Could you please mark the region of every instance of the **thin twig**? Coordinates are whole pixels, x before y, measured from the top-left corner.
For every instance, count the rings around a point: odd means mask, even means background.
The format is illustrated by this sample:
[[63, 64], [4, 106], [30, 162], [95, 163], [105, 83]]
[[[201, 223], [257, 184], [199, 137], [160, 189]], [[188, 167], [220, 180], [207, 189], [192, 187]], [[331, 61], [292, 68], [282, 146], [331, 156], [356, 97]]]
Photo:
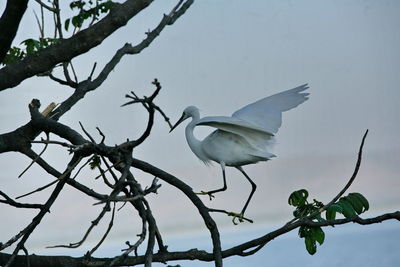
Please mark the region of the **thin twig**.
[[78, 81], [73, 81], [69, 73], [68, 66], [72, 63], [68, 62], [64, 62], [63, 64], [62, 62], [63, 73], [65, 78], [68, 85], [73, 88], [77, 88], [78, 84]]
[[78, 83], [78, 80], [77, 75], [73, 66], [72, 61], [68, 64], [71, 66], [71, 67], [73, 75], [74, 75], [75, 83]]
[[28, 196], [37, 192], [38, 192], [42, 191], [58, 182], [58, 180], [55, 180], [45, 185], [34, 190], [24, 194], [17, 197], [15, 198], [18, 199]]
[[[362, 141], [359, 148], [357, 160], [353, 173], [346, 185], [343, 188], [330, 202], [322, 207], [318, 210], [312, 213], [306, 217], [306, 218], [310, 219], [315, 217], [316, 215], [320, 214], [327, 209], [339, 199], [347, 190], [351, 185], [357, 176], [361, 164], [363, 147], [369, 130], [367, 129], [363, 136]], [[295, 218], [290, 221], [286, 224], [290, 224], [299, 219], [300, 218]]]
[[[106, 164], [107, 168], [108, 169], [104, 170], [104, 174], [108, 172], [110, 172], [112, 175], [115, 181], [119, 180], [118, 179], [116, 175], [112, 172], [112, 168], [114, 168], [123, 162], [122, 161], [122, 160], [110, 166], [108, 163], [107, 164], [105, 158], [102, 157], [103, 162]], [[102, 177], [103, 173], [101, 173], [101, 174], [97, 176], [94, 178], [95, 180], [101, 177]]]
[[[114, 186], [107, 178], [105, 174], [105, 171], [99, 166], [97, 166], [98, 169], [100, 173], [100, 175], [103, 179], [103, 181], [109, 188], [113, 189], [114, 187]], [[94, 179], [98, 179], [99, 176], [98, 176]]]
[[100, 241], [96, 244], [96, 246], [91, 249], [87, 254], [87, 256], [91, 256], [100, 246], [104, 241], [109, 233], [113, 226], [114, 219], [115, 213], [115, 203], [114, 203], [112, 212], [111, 219], [110, 221], [107, 229]]
[[73, 88], [76, 88], [77, 86], [77, 84], [72, 81], [68, 82], [56, 77], [51, 73], [50, 74], [49, 72], [48, 77], [51, 79], [57, 82], [62, 85], [67, 85]]
[[[47, 188], [58, 182], [59, 180], [63, 179], [68, 175], [69, 175], [72, 170], [71, 168], [69, 171], [69, 172], [62, 174], [58, 179], [53, 181], [46, 185], [38, 188], [34, 190], [23, 195], [21, 195], [15, 198], [17, 199], [25, 197], [34, 193], [42, 191]], [[77, 166], [75, 165], [73, 168], [74, 168]]]
[[124, 196], [108, 197], [108, 198], [95, 203], [92, 205], [97, 205], [106, 203], [107, 202], [115, 202], [113, 203], [120, 202], [128, 202], [135, 201], [144, 197], [143, 195], [138, 195], [136, 196], [128, 197]]
[[95, 143], [95, 141], [93, 137], [87, 132], [80, 121], [79, 122], [79, 126], [80, 124], [81, 128], [86, 135], [91, 141], [93, 143]]
[[71, 149], [76, 147], [76, 146], [65, 142], [55, 141], [41, 139], [40, 141], [31, 141], [31, 143], [35, 143], [48, 144], [54, 144], [69, 148]]
[[74, 155], [70, 162], [68, 164], [66, 170], [60, 177], [59, 181], [54, 189], [52, 193], [42, 208], [41, 208], [39, 213], [33, 218], [31, 223], [16, 235], [10, 239], [4, 244], [0, 244], [0, 251], [8, 247], [18, 240], [20, 240], [16, 246], [13, 252], [5, 266], [6, 267], [11, 266], [15, 259], [18, 253], [24, 246], [29, 237], [36, 228], [40, 223], [44, 216], [49, 212], [50, 208], [53, 204], [59, 195], [65, 184], [70, 173], [76, 166], [80, 162], [81, 158], [80, 156]]
[[41, 1], [39, 0], [35, 0], [40, 6], [52, 12], [56, 12], [56, 9], [51, 7], [47, 5]]
[[141, 234], [136, 235], [140, 238], [132, 245], [128, 242], [130, 241], [126, 241], [126, 243], [128, 246], [128, 248], [123, 250], [125, 252], [119, 256], [114, 258], [108, 266], [110, 267], [115, 265], [121, 261], [125, 258], [133, 251], [135, 252], [135, 256], [138, 256], [137, 251], [138, 247], [143, 243], [146, 237], [147, 230], [146, 229], [146, 218], [144, 217], [142, 217], [142, 229]]
[[105, 138], [106, 138], [104, 134], [100, 129], [101, 128], [97, 127], [95, 128], [97, 129], [99, 134], [102, 136], [102, 140], [101, 140], [100, 144], [104, 144]]
[[18, 175], [18, 178], [22, 177], [23, 174], [36, 162], [37, 162], [37, 161], [45, 151], [47, 149], [49, 142], [48, 144], [49, 140], [49, 133], [47, 132], [45, 132], [46, 136], [46, 140], [44, 142], [45, 145], [43, 149], [37, 156], [34, 160], [32, 160], [30, 164], [21, 172], [22, 173]]
[[83, 168], [89, 164], [91, 160], [91, 158], [89, 158], [78, 170], [72, 178], [72, 179], [76, 179], [76, 178], [79, 174]]
[[41, 204], [24, 203], [20, 203], [15, 201], [7, 195], [4, 192], [0, 191], [0, 195], [4, 197], [5, 199], [6, 200], [1, 200], [0, 198], [0, 202], [3, 203], [19, 208], [30, 208], [39, 209], [43, 208], [43, 205]]
[[347, 183], [341, 191], [327, 204], [322, 207], [316, 212], [313, 213], [308, 216], [308, 218], [311, 218], [318, 214], [322, 213], [324, 211], [330, 206], [338, 200], [347, 190], [351, 185], [357, 176], [361, 164], [363, 147], [368, 133], [368, 128], [363, 136], [361, 144], [359, 149], [358, 156], [355, 168], [352, 175]]
[[[253, 220], [252, 220], [248, 218], [239, 216], [241, 214], [238, 214], [234, 212], [229, 212], [225, 210], [219, 209], [213, 209], [209, 208], [208, 211], [210, 212], [223, 213], [233, 217], [233, 220], [235, 220], [235, 218], [238, 218], [240, 222], [240, 220], [245, 220], [251, 223], [253, 223]], [[234, 221], [233, 221], [235, 225], [238, 224]]]
[[97, 64], [97, 62], [95, 62], [91, 71], [90, 75], [88, 76], [88, 80], [92, 80], [92, 77], [96, 68]]
[[48, 246], [45, 248], [61, 248], [59, 247], [66, 248], [77, 248], [81, 246], [85, 241], [95, 226], [99, 225], [98, 224], [104, 216], [110, 209], [109, 204], [107, 203], [99, 214], [96, 219], [91, 222], [91, 224], [80, 241], [72, 243], [71, 243], [68, 245], [60, 245]]

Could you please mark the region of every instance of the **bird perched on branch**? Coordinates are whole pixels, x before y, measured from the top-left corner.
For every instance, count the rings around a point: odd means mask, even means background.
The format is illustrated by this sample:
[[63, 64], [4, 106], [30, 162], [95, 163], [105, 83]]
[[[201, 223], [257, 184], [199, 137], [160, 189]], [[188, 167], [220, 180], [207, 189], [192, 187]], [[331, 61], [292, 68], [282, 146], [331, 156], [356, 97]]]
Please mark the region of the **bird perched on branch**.
[[[223, 187], [218, 189], [205, 192], [203, 191], [199, 194], [207, 194], [211, 198], [213, 193], [227, 190], [225, 170], [225, 166], [234, 167], [240, 171], [246, 178], [251, 183], [252, 189], [248, 198], [242, 210], [239, 214], [235, 213], [228, 213], [242, 221], [248, 205], [256, 189], [256, 185], [242, 168], [243, 165], [252, 164], [262, 161], [266, 161], [276, 156], [270, 152], [272, 144], [274, 143], [274, 137], [281, 125], [282, 121], [282, 113], [296, 107], [308, 99], [309, 94], [304, 92], [309, 87], [305, 84], [293, 89], [281, 92], [259, 100], [244, 107], [234, 112], [231, 117], [225, 116], [213, 116], [200, 118], [199, 109], [194, 106], [190, 106], [184, 109], [182, 116], [171, 129], [170, 132], [176, 128], [180, 123], [189, 118], [193, 119], [186, 127], [185, 132], [187, 141], [190, 148], [196, 156], [206, 164], [214, 161], [220, 164], [222, 170], [223, 180]], [[208, 126], [217, 128], [203, 140], [198, 140], [194, 135], [193, 131], [196, 126]]]

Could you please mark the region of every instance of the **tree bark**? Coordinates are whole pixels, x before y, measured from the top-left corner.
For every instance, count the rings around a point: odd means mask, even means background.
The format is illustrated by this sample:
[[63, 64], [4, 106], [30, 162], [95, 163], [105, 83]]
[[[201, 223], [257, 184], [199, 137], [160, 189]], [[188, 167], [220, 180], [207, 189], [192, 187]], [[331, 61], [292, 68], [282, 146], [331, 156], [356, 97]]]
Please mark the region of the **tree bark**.
[[128, 0], [121, 4], [117, 5], [111, 10], [109, 14], [97, 23], [90, 27], [81, 31], [67, 39], [61, 40], [57, 43], [30, 56], [18, 62], [6, 66], [0, 70], [0, 91], [17, 86], [24, 80], [35, 75], [51, 70], [56, 64], [69, 61], [76, 56], [83, 54], [99, 44], [116, 30], [126, 25], [129, 20], [149, 5], [154, 0]]
[[28, 0], [8, 0], [6, 7], [0, 19], [0, 62], [2, 62], [8, 51], [11, 46], [12, 42], [14, 39], [18, 30], [20, 22], [27, 8]]

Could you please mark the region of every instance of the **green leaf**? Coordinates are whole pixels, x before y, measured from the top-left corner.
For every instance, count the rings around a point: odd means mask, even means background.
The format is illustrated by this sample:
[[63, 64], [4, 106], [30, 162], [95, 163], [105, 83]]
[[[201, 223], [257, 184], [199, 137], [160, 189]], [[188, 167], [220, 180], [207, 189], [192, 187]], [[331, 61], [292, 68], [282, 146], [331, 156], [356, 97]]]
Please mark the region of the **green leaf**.
[[360, 193], [350, 193], [349, 196], [351, 195], [351, 196], [356, 198], [360, 200], [362, 204], [364, 209], [363, 212], [367, 211], [369, 208], [369, 203], [367, 199]]
[[323, 219], [321, 215], [322, 214], [317, 214], [315, 217], [315, 219], [319, 222], [325, 221], [324, 217]]
[[315, 254], [317, 250], [316, 241], [311, 238], [307, 237], [305, 238], [305, 242], [306, 248], [307, 250], [310, 255], [314, 255]]
[[73, 26], [77, 28], [80, 28], [81, 27], [84, 20], [83, 19], [80, 15], [76, 15], [78, 16], [74, 16], [71, 21]]
[[15, 47], [11, 47], [10, 49], [3, 60], [2, 64], [5, 65], [7, 65], [16, 62], [20, 60], [25, 56], [25, 52], [20, 49], [21, 48]]
[[93, 170], [94, 169], [97, 167], [99, 167], [101, 165], [101, 161], [99, 156], [97, 155], [93, 155], [89, 164], [91, 169]]
[[289, 196], [288, 202], [290, 205], [298, 207], [300, 206], [304, 206], [307, 202], [308, 193], [307, 190], [303, 189], [295, 191]]
[[329, 220], [334, 220], [336, 217], [336, 212], [341, 213], [343, 212], [343, 208], [339, 205], [336, 203], [335, 203], [328, 207], [328, 209], [326, 211], [326, 219]]
[[69, 18], [65, 20], [64, 27], [66, 31], [68, 31], [70, 23], [70, 20], [72, 19]]
[[350, 203], [356, 212], [357, 214], [361, 214], [364, 210], [363, 204], [359, 198], [351, 194], [344, 198]]
[[35, 45], [35, 40], [30, 38], [31, 39], [27, 39], [21, 42], [21, 44], [25, 45], [26, 47], [26, 54], [29, 55], [34, 53]]
[[304, 238], [305, 240], [306, 250], [307, 248], [308, 253], [312, 255], [316, 253], [317, 249], [316, 241], [317, 242], [321, 245], [324, 243], [325, 238], [325, 234], [322, 229], [321, 227], [317, 227], [301, 226], [299, 229], [299, 237]]
[[76, 8], [81, 9], [84, 7], [85, 3], [83, 1], [79, 0], [80, 1], [72, 1], [70, 4], [70, 8], [72, 9]]
[[42, 47], [42, 45], [40, 41], [34, 40], [33, 44], [35, 49], [37, 49], [34, 51], [37, 51], [41, 49]]
[[299, 235], [300, 238], [303, 238], [309, 235], [308, 232], [309, 232], [309, 228], [306, 226], [300, 226], [298, 235]]
[[322, 227], [312, 227], [311, 230], [312, 234], [312, 238], [315, 239], [321, 246], [324, 243], [325, 235], [324, 231], [320, 228]]
[[111, 1], [108, 1], [100, 5], [101, 14], [102, 13], [106, 13], [110, 11], [113, 6], [114, 8], [115, 2]]
[[352, 206], [346, 199], [342, 198], [340, 198], [340, 200], [336, 203], [341, 206], [343, 210], [342, 213], [346, 218], [352, 218], [356, 216], [356, 213]]

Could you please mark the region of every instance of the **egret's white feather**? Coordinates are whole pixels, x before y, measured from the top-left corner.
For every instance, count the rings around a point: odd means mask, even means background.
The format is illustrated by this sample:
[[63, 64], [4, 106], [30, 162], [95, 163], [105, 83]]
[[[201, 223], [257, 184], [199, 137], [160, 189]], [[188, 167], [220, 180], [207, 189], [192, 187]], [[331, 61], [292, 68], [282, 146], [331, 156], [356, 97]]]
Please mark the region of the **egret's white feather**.
[[[225, 176], [225, 166], [236, 167], [246, 178], [252, 184], [252, 190], [239, 216], [241, 219], [256, 189], [256, 185], [244, 171], [241, 166], [268, 160], [276, 156], [268, 151], [274, 141], [274, 135], [278, 130], [282, 122], [282, 112], [289, 110], [299, 105], [308, 99], [308, 93], [301, 93], [308, 88], [306, 84], [262, 99], [246, 106], [233, 113], [232, 117], [221, 116], [207, 117], [200, 119], [199, 109], [194, 106], [190, 106], [185, 109], [181, 117], [171, 129], [171, 131], [177, 127], [181, 122], [192, 117], [192, 121], [186, 126], [185, 133], [188, 144], [190, 148], [196, 156], [206, 164], [208, 164], [212, 161], [218, 162], [222, 170], [224, 185], [221, 189], [214, 190], [203, 193], [211, 195], [217, 192], [223, 191], [227, 188]], [[197, 126], [210, 126], [218, 129], [209, 134], [204, 140], [198, 140], [194, 135], [194, 128]]]
[[208, 126], [216, 128], [224, 131], [233, 133], [238, 135], [246, 139], [254, 148], [264, 150], [265, 150], [269, 144], [270, 146], [273, 134], [257, 126], [238, 118], [222, 116], [216, 116], [212, 117], [205, 117], [197, 121], [196, 126]]
[[267, 97], [245, 106], [232, 114], [232, 118], [237, 118], [245, 121], [251, 124], [256, 125], [268, 132], [276, 134], [282, 123], [282, 112], [287, 111], [296, 107], [308, 99], [308, 93], [301, 93], [308, 88], [307, 83], [298, 87]]

